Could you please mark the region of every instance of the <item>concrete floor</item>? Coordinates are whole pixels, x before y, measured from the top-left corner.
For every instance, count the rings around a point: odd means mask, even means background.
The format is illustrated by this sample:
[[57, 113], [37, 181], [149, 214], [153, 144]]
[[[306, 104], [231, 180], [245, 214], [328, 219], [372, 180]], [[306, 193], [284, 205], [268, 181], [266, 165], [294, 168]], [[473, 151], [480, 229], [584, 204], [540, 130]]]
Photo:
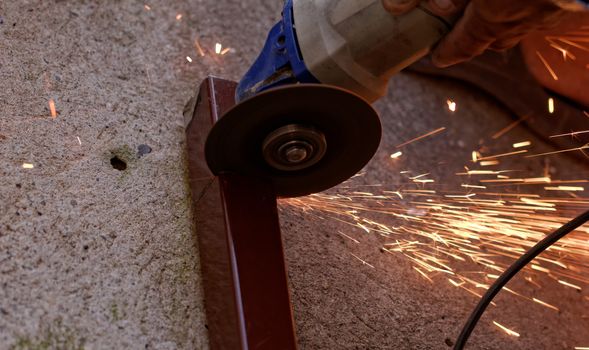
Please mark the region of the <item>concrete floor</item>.
[[[182, 108], [207, 73], [238, 80], [260, 49], [268, 29], [280, 14], [280, 0], [215, 1], [211, 0], [173, 0], [165, 2], [0, 0], [0, 349], [207, 349], [207, 333], [199, 274], [198, 254], [186, 181]], [[285, 207], [281, 217], [298, 334], [302, 349], [445, 349], [454, 338], [476, 299], [445, 282], [432, 284], [419, 277], [405, 257], [379, 252], [386, 239], [375, 235], [355, 235], [362, 244], [353, 244], [335, 232], [349, 227], [308, 217], [296, 209]], [[479, 141], [510, 123], [510, 116], [488, 97], [462, 84], [402, 73], [393, 80], [389, 96], [376, 105], [382, 115], [385, 133], [381, 149], [367, 169], [366, 183], [396, 183], [401, 167], [430, 173], [441, 182], [460, 185], [453, 171], [462, 167]], [[566, 349], [589, 344], [586, 293], [560, 289], [544, 289], [543, 299], [559, 300], [560, 314], [509, 296], [500, 296], [503, 308], [491, 310], [473, 336], [471, 349]], [[393, 167], [387, 159], [396, 144], [444, 125], [448, 132], [407, 149], [402, 161]], [[558, 175], [587, 177], [587, 168], [564, 156], [552, 163], [569, 170]], [[489, 324], [497, 318], [521, 331], [521, 338], [508, 337]], [[510, 132], [505, 142], [533, 139], [523, 126]], [[459, 110], [450, 116], [443, 108], [449, 96], [458, 102]], [[539, 158], [524, 165], [530, 172], [541, 171], [546, 164]], [[213, 53], [217, 42], [234, 49], [222, 57]], [[54, 99], [57, 115], [52, 120], [48, 101]], [[196, 38], [206, 53], [200, 57], [194, 43]], [[550, 148], [535, 139], [539, 152]], [[375, 266], [363, 265], [353, 254]], [[23, 163], [33, 164], [33, 169], [22, 168]]]

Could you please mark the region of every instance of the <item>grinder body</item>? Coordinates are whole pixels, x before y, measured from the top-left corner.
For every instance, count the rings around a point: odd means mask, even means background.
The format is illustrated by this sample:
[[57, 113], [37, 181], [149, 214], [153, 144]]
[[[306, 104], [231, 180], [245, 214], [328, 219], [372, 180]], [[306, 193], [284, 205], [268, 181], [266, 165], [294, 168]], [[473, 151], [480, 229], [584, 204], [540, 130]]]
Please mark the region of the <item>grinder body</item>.
[[394, 16], [385, 10], [380, 0], [288, 0], [283, 11], [283, 19], [272, 29], [263, 51], [238, 86], [237, 99], [241, 100], [273, 87], [285, 84], [300, 83], [319, 83], [341, 87], [359, 95], [368, 101], [373, 102], [384, 95], [390, 77], [427, 54], [430, 50], [451, 28], [453, 18], [443, 18], [432, 14], [424, 3], [404, 15]]

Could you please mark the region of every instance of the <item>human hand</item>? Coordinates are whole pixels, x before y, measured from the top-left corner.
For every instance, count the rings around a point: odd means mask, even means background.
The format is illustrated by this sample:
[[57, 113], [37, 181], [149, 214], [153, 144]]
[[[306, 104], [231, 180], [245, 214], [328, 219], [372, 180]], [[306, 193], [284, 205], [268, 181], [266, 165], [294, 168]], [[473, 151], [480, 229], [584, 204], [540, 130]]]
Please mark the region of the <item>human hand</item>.
[[[442, 39], [432, 53], [432, 61], [436, 66], [445, 67], [468, 60], [481, 54], [488, 49], [500, 51], [506, 50], [515, 46], [530, 32], [547, 29], [557, 25], [569, 11], [583, 8], [574, 0], [424, 0], [431, 11], [440, 16], [450, 16], [464, 13], [458, 21], [452, 31]], [[419, 4], [421, 0], [381, 0], [385, 9], [391, 13], [397, 15], [407, 12]]]

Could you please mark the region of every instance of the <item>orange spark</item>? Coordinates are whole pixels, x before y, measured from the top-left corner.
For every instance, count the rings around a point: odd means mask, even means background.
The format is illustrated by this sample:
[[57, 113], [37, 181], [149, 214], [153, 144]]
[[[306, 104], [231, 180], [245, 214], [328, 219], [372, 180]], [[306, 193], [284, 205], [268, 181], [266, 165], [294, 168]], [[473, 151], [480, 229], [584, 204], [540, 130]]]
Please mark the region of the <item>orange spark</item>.
[[49, 107], [51, 115], [52, 118], [55, 119], [57, 115], [54, 99], [50, 99], [49, 102]]
[[221, 54], [222, 48], [222, 44], [218, 43], [216, 43], [215, 46], [215, 53], [217, 54]]
[[412, 143], [437, 134], [444, 131], [447, 128], [443, 127], [442, 127], [435, 130], [429, 132], [425, 134], [405, 142], [396, 146], [396, 148], [400, 148], [407, 145]]
[[522, 142], [514, 143], [513, 146], [513, 148], [519, 148], [529, 146], [531, 145], [531, 142], [529, 141], [524, 141]]
[[481, 160], [485, 160], [492, 159], [509, 156], [525, 153], [529, 152], [526, 150], [520, 150], [522, 151], [517, 151], [499, 154], [498, 155], [488, 156], [480, 158], [479, 157], [479, 161]]
[[550, 114], [553, 114], [555, 111], [555, 102], [553, 98], [549, 98], [548, 101], [548, 110]]
[[397, 152], [390, 155], [390, 158], [395, 159], [396, 159], [402, 156], [403, 153], [400, 151]]
[[182, 14], [177, 14], [176, 16], [176, 20], [180, 21], [182, 18]]
[[193, 61], [191, 57], [190, 56], [186, 56], [186, 60], [190, 63], [194, 62]]
[[577, 191], [583, 191], [585, 190], [584, 187], [568, 186], [558, 186], [556, 187], [544, 187], [545, 190], [552, 191], [568, 191], [572, 192]]
[[563, 134], [553, 135], [549, 137], [551, 138], [563, 137], [568, 136], [574, 136], [582, 134], [589, 133], [589, 130], [583, 130], [585, 131], [580, 131]]
[[195, 46], [198, 52], [198, 53], [201, 57], [205, 56], [204, 50], [202, 48], [198, 40], [198, 38], [195, 38], [194, 43]]
[[558, 77], [552, 68], [542, 55], [541, 55], [539, 51], [536, 51], [537, 56], [538, 56], [544, 65], [547, 70], [551, 75], [554, 80], [558, 80]]
[[23, 163], [22, 166], [23, 169], [33, 169], [34, 167], [35, 166], [31, 163]]
[[511, 336], [520, 337], [520, 334], [502, 325], [495, 321], [493, 321], [493, 324], [502, 330], [507, 334]]
[[452, 112], [455, 112], [457, 108], [457, 103], [449, 99], [446, 102], [449, 110]]
[[480, 164], [482, 166], [491, 166], [500, 164], [501, 163], [497, 160], [491, 160], [487, 161], [481, 161]]
[[556, 307], [543, 301], [536, 298], [532, 298], [533, 301], [541, 305], [554, 310], [556, 311], [560, 311], [559, 308]]

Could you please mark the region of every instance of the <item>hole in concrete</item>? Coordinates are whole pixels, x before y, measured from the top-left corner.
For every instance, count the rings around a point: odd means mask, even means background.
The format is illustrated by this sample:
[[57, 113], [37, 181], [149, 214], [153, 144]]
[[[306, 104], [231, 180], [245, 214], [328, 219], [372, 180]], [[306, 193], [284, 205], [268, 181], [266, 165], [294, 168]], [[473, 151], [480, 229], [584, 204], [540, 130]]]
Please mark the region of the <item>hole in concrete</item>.
[[449, 338], [446, 338], [445, 340], [445, 344], [450, 347], [454, 345], [453, 341]]
[[121, 171], [126, 170], [127, 166], [127, 163], [119, 158], [118, 156], [113, 156], [110, 160], [110, 162], [113, 168], [118, 170]]
[[89, 248], [89, 246], [88, 245], [84, 245], [83, 248], [84, 250], [88, 250]]

